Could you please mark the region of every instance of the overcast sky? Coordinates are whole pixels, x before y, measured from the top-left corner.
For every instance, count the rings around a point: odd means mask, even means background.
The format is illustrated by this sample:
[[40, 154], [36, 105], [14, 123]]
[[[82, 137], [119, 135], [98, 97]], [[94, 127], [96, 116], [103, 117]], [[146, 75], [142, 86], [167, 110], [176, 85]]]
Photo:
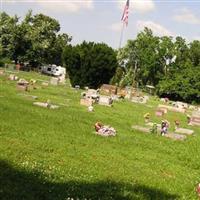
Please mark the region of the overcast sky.
[[[84, 40], [89, 41], [104, 42], [115, 48], [119, 48], [120, 33], [122, 24], [121, 19], [126, 0], [0, 0], [1, 6], [1, 11], [4, 11], [11, 15], [17, 14], [19, 16], [23, 17], [29, 9], [32, 9], [34, 14], [41, 12], [57, 19], [61, 25], [61, 32], [67, 33], [73, 37], [73, 44], [81, 43]], [[200, 39], [200, 0], [130, 0], [129, 19], [128, 27], [124, 28], [124, 33], [122, 45], [125, 45], [127, 39], [134, 39], [137, 33], [142, 30], [146, 26], [152, 29], [156, 35], [168, 35], [175, 36], [179, 35], [185, 38], [189, 41], [196, 39]]]

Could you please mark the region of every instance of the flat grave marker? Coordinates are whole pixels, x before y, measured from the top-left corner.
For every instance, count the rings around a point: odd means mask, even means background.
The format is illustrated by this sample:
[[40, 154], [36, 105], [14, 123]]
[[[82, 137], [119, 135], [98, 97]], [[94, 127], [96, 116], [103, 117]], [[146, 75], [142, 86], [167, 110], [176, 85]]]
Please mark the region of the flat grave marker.
[[183, 108], [179, 108], [171, 106], [159, 104], [158, 107], [159, 108], [165, 108], [169, 110], [169, 111], [176, 112], [185, 113], [186, 110]]
[[[178, 140], [182, 141], [186, 139], [186, 135], [184, 135], [173, 133], [166, 133], [168, 134], [164, 134], [163, 137], [166, 137], [174, 140]], [[149, 133], [150, 135], [151, 131], [151, 128], [144, 127], [142, 126], [135, 125], [131, 127], [133, 128], [131, 129], [134, 129], [145, 133]]]
[[41, 107], [53, 109], [55, 109], [59, 108], [59, 106], [47, 103], [41, 102], [35, 102], [32, 104], [40, 107]]
[[182, 128], [178, 128], [174, 131], [177, 133], [189, 135], [191, 135], [195, 132], [193, 130]]

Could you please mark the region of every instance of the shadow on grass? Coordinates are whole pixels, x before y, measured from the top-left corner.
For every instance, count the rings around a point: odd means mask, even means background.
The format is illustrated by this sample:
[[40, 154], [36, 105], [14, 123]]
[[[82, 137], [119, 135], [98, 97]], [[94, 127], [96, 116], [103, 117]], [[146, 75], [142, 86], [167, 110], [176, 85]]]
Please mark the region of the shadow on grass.
[[159, 190], [142, 185], [132, 185], [124, 183], [120, 183], [109, 181], [102, 181], [93, 183], [83, 182], [70, 181], [63, 183], [58, 183], [48, 182], [43, 179], [43, 175], [39, 173], [35, 172], [28, 172], [21, 170], [13, 168], [11, 165], [4, 161], [0, 161], [0, 199], [3, 200], [66, 200], [72, 198], [75, 200], [89, 199], [94, 200], [105, 200], [109, 199], [120, 200], [127, 200], [150, 199], [154, 200], [157, 199], [161, 200], [166, 199], [178, 199], [178, 196], [165, 193], [164, 191]]

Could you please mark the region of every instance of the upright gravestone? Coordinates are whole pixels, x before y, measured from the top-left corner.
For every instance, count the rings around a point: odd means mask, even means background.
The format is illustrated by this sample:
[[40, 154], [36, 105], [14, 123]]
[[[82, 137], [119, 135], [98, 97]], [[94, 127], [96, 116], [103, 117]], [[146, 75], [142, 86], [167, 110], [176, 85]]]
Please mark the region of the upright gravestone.
[[59, 83], [61, 84], [65, 84], [65, 74], [61, 74], [63, 75], [59, 76]]
[[52, 85], [56, 85], [54, 86], [58, 85], [59, 81], [59, 79], [55, 77], [52, 77], [50, 80], [50, 84]]
[[137, 103], [146, 104], [148, 100], [148, 97], [146, 96], [140, 96], [142, 97], [138, 96], [133, 96], [131, 100], [132, 102]]
[[102, 94], [99, 98], [99, 103], [100, 105], [111, 106], [112, 104], [112, 98], [108, 96], [104, 96]]
[[93, 102], [92, 99], [86, 98], [84, 98], [80, 100], [80, 105], [81, 105], [88, 106], [86, 107], [92, 106]]
[[198, 111], [194, 111], [193, 110], [191, 119], [190, 123], [191, 125], [195, 125], [200, 126], [200, 112]]
[[100, 87], [100, 91], [102, 95], [113, 95], [117, 94], [117, 86], [114, 85], [104, 84]]
[[29, 82], [24, 79], [20, 79], [17, 83], [17, 89], [23, 91], [29, 91], [30, 87], [29, 89]]

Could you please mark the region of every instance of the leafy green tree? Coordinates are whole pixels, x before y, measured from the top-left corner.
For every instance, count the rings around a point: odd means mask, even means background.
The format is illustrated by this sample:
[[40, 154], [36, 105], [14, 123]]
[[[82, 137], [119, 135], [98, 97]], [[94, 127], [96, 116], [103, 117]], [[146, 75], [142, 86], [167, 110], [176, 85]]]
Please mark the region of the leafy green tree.
[[16, 55], [15, 56], [15, 51], [16, 39], [18, 27], [18, 18], [17, 16], [11, 17], [7, 14], [5, 12], [1, 12], [3, 13], [0, 13], [0, 51], [1, 57], [7, 57], [13, 59], [15, 59]]
[[[129, 40], [126, 46], [122, 49], [119, 52], [118, 58], [119, 64], [123, 64], [126, 69], [127, 73], [128, 74], [123, 77], [130, 80], [132, 79], [132, 84], [135, 81], [139, 83], [143, 86], [143, 85], [150, 84], [155, 85], [158, 83], [160, 74], [163, 70], [161, 65], [159, 61], [160, 57], [159, 52], [159, 45], [160, 41], [158, 37], [153, 36], [153, 32], [149, 29], [145, 28], [143, 32], [140, 32], [135, 40]], [[131, 77], [128, 78], [129, 74]], [[132, 68], [131, 70], [129, 69]]]
[[28, 61], [34, 63], [38, 63], [62, 64], [62, 53], [65, 46], [71, 41], [71, 37], [66, 34], [58, 34], [60, 29], [60, 25], [58, 21], [48, 16], [41, 14], [32, 15], [32, 11], [29, 11], [24, 18], [20, 23], [17, 16], [11, 17], [5, 13], [0, 13], [0, 53], [2, 57], [8, 57], [16, 62], [20, 61], [21, 62]]
[[158, 61], [159, 59], [159, 53], [158, 49], [159, 45], [159, 38], [155, 36], [153, 36], [153, 32], [150, 29], [146, 28], [145, 28], [143, 32], [139, 33], [136, 40], [137, 46], [137, 47], [139, 50], [139, 56], [138, 54], [139, 60], [139, 77], [141, 85], [152, 84], [150, 85], [155, 85], [158, 83], [159, 79], [159, 72], [162, 70], [160, 66]]
[[48, 62], [49, 58], [49, 52], [54, 43], [56, 39], [56, 35], [60, 28], [58, 21], [47, 16], [42, 14], [38, 14], [36, 15], [31, 17], [29, 23], [29, 30], [27, 33], [27, 37], [31, 39], [31, 47], [32, 48], [28, 49], [27, 56], [28, 54], [28, 60], [36, 60], [39, 62], [44, 63]]
[[120, 67], [117, 67], [116, 71], [110, 82], [110, 84], [120, 86], [122, 85], [120, 83], [124, 74], [125, 73], [124, 68]]
[[186, 42], [186, 40], [179, 36], [177, 37], [176, 38], [174, 44], [174, 52], [177, 57], [176, 60], [174, 67], [174, 68], [179, 70], [179, 69], [183, 68], [183, 67], [187, 61], [188, 63], [189, 61], [189, 48]]
[[189, 56], [191, 61], [194, 67], [195, 66], [199, 66], [200, 64], [200, 41], [196, 40], [192, 42], [188, 45], [190, 46], [189, 52]]
[[105, 83], [109, 83], [110, 80], [113, 76], [118, 65], [117, 62], [116, 56], [116, 52], [110, 47], [103, 43], [98, 43], [88, 42], [88, 43], [84, 41], [83, 43], [74, 47], [70, 46], [65, 49], [63, 56], [64, 61], [69, 75], [72, 86], [79, 85], [82, 87], [87, 86], [91, 87], [92, 88], [96, 88], [100, 86], [101, 84]]
[[[170, 73], [173, 68], [173, 67], [175, 60], [176, 55], [175, 54], [175, 49], [173, 41], [172, 42], [173, 38], [172, 37], [164, 36], [160, 38], [160, 42], [158, 47], [159, 61], [160, 70], [159, 71], [159, 75], [157, 76], [162, 77], [163, 75], [167, 75], [165, 74]], [[172, 63], [173, 58], [174, 60]]]
[[138, 69], [139, 59], [139, 54], [138, 49], [136, 44], [136, 40], [128, 40], [126, 46], [118, 51], [117, 58], [120, 66], [122, 67], [123, 71], [121, 78], [121, 79], [119, 82], [119, 86], [123, 87], [127, 85], [133, 85], [138, 78], [137, 76], [138, 74], [137, 72], [139, 68]]
[[50, 49], [49, 47], [48, 56], [48, 62], [53, 63], [57, 65], [61, 65], [63, 64], [62, 62], [62, 58], [63, 52], [65, 47], [69, 45], [69, 41], [70, 42], [72, 38], [70, 37], [66, 34], [58, 34], [55, 41], [54, 42], [51, 47]]
[[200, 102], [200, 71], [198, 68], [194, 68], [192, 65], [188, 65], [187, 68], [181, 70], [166, 77], [161, 81], [160, 82], [157, 87], [157, 93], [159, 96], [168, 97], [173, 100], [182, 100], [191, 103], [195, 102], [198, 103]]

